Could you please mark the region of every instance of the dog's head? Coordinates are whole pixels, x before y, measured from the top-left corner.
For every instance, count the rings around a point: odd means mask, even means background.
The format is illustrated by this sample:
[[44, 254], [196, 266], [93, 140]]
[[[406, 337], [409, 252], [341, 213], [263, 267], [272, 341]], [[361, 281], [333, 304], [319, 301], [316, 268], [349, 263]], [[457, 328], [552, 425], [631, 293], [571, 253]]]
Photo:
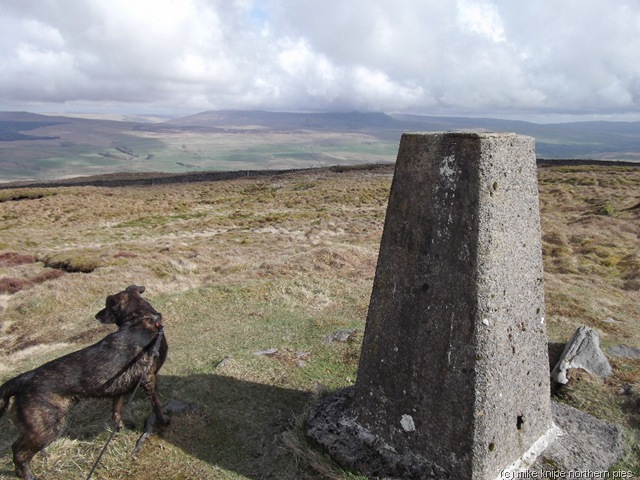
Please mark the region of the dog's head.
[[128, 322], [138, 321], [142, 319], [149, 321], [154, 324], [156, 328], [161, 328], [162, 315], [155, 310], [148, 301], [144, 299], [141, 295], [145, 290], [144, 286], [129, 285], [125, 290], [113, 295], [107, 296], [105, 308], [98, 312], [94, 317], [103, 324], [115, 324], [119, 327]]

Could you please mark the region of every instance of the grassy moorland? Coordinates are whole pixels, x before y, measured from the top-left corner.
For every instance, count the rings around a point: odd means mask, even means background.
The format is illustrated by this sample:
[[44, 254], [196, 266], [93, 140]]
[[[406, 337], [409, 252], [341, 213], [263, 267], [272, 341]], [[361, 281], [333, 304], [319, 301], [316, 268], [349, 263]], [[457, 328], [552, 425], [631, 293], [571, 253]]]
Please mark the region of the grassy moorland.
[[[149, 439], [135, 459], [130, 456], [150, 407], [140, 394], [125, 409], [125, 429], [116, 435], [94, 477], [102, 479], [361, 478], [337, 468], [303, 441], [299, 424], [305, 411], [323, 391], [353, 384], [393, 167], [343, 171], [314, 170], [266, 178], [127, 188], [72, 187], [0, 190], [0, 381], [97, 340], [113, 329], [92, 319], [108, 295], [133, 283], [147, 286], [146, 296], [164, 316], [170, 348], [169, 359], [161, 372], [161, 395], [193, 405], [192, 411], [173, 414], [171, 426]], [[577, 326], [584, 324], [597, 328], [604, 348], [614, 345], [640, 346], [640, 207], [640, 169], [619, 167], [546, 167], [539, 170], [549, 336], [552, 342], [565, 342]], [[615, 374], [605, 381], [582, 374], [558, 394], [561, 400], [625, 427], [630, 451], [619, 467], [640, 474], [640, 360], [610, 358]], [[46, 480], [85, 478], [108, 435], [109, 401], [84, 402], [74, 411], [65, 435], [34, 460], [34, 469]], [[8, 418], [0, 419], [0, 478], [12, 477], [10, 446], [17, 433]], [[348, 342], [325, 342], [325, 336], [342, 329], [357, 330]], [[278, 349], [270, 355], [255, 355], [267, 349]]]

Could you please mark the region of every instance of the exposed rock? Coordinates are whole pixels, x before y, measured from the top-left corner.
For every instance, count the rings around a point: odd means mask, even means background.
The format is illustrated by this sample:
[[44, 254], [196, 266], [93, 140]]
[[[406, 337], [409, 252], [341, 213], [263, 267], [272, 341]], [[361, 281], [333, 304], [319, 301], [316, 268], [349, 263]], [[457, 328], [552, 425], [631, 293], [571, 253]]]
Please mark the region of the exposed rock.
[[633, 393], [633, 386], [627, 383], [624, 383], [620, 388], [618, 392], [621, 395], [627, 396], [631, 396]]
[[611, 423], [603, 421], [567, 405], [552, 401], [552, 411], [554, 422], [560, 428], [561, 433], [556, 440], [547, 448], [530, 469], [537, 472], [558, 470], [566, 472], [573, 471], [598, 471], [605, 472], [625, 454], [625, 445], [621, 428]]
[[551, 374], [552, 379], [561, 384], [567, 384], [569, 380], [568, 375], [568, 370], [573, 369], [582, 369], [592, 374], [605, 378], [611, 374], [612, 370], [610, 365], [599, 345], [599, 338], [596, 331], [586, 326], [580, 326], [571, 338], [565, 347], [559, 361], [556, 365]]
[[629, 359], [640, 359], [640, 348], [633, 347], [622, 345], [611, 346], [607, 351], [607, 353], [612, 356]]
[[339, 330], [328, 335], [324, 336], [324, 342], [327, 343], [342, 342], [346, 342], [353, 339], [353, 338], [358, 331], [357, 329], [346, 329], [342, 330]]
[[307, 365], [307, 361], [311, 355], [311, 352], [307, 352], [301, 351], [302, 352], [297, 352], [295, 353], [296, 365], [301, 368]]
[[253, 352], [254, 355], [259, 356], [270, 356], [274, 355], [279, 352], [277, 348], [268, 348], [270, 349], [266, 349]]
[[613, 324], [617, 324], [621, 323], [620, 321], [616, 320], [615, 319], [611, 317], [608, 317], [602, 321], [605, 323]]
[[215, 364], [214, 368], [216, 369], [225, 367], [226, 366], [230, 363], [231, 359], [227, 356]]

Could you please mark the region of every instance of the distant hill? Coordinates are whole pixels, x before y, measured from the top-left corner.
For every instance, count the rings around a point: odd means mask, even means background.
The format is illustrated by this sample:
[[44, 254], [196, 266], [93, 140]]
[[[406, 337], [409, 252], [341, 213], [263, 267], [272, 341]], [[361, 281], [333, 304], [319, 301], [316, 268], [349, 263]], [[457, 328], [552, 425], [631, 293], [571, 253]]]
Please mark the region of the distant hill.
[[156, 117], [147, 122], [144, 117], [125, 117], [121, 120], [55, 115], [42, 115], [25, 112], [0, 112], [0, 181], [45, 180], [74, 176], [126, 172], [142, 173], [155, 172], [180, 173], [193, 171], [281, 169], [394, 162], [401, 133], [408, 131], [507, 131], [536, 137], [537, 156], [549, 159], [596, 159], [640, 162], [640, 122], [581, 122], [557, 124], [545, 124], [485, 118], [446, 117], [365, 112], [325, 113], [247, 111], [208, 111], [162, 122]]
[[413, 125], [417, 128], [428, 130], [471, 130], [506, 131], [535, 137], [537, 156], [547, 158], [596, 158], [603, 159], [640, 161], [640, 122], [609, 122], [599, 121], [550, 124], [540, 124], [521, 121], [504, 120], [487, 118], [435, 117], [412, 115], [394, 115], [394, 118], [408, 126]]
[[275, 130], [329, 130], [366, 131], [385, 139], [395, 138], [405, 131], [505, 131], [536, 137], [538, 156], [548, 158], [596, 158], [640, 161], [640, 122], [582, 122], [551, 124], [538, 124], [530, 122], [484, 118], [427, 116], [420, 115], [372, 113], [304, 113], [249, 111], [209, 111], [169, 121], [162, 126], [196, 127], [201, 128], [214, 127], [259, 128]]
[[287, 130], [361, 130], [370, 128], [391, 129], [397, 129], [398, 122], [386, 114], [377, 112], [366, 113], [360, 112], [336, 113], [306, 113], [284, 112], [250, 111], [208, 111], [194, 115], [171, 120], [165, 123], [170, 125], [208, 127], [254, 127], [280, 131]]

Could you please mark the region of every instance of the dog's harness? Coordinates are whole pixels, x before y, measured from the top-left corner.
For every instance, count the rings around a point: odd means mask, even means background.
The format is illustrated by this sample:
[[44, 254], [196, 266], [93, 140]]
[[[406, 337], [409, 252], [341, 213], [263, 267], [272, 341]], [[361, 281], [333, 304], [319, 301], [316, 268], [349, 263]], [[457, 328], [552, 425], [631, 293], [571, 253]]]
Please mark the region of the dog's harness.
[[[94, 463], [86, 479], [86, 480], [90, 480], [92, 476], [107, 448], [116, 433], [117, 425], [115, 425], [111, 433], [105, 444]], [[151, 350], [151, 357], [154, 358], [158, 357], [164, 332], [163, 326], [158, 321], [155, 325], [159, 331], [154, 344]], [[146, 375], [147, 371], [145, 371], [140, 377], [140, 379], [125, 405], [131, 402], [137, 392], [139, 387]], [[148, 370], [153, 364], [153, 360], [147, 365], [146, 370]]]

